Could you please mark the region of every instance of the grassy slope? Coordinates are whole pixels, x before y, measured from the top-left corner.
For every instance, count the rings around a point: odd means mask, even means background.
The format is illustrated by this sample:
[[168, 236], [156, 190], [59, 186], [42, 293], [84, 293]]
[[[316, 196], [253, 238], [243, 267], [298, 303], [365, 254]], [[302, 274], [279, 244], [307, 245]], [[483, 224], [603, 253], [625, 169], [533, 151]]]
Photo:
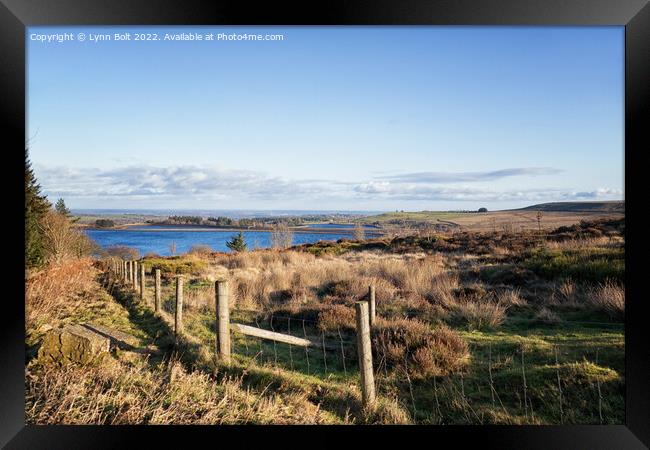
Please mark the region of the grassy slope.
[[[305, 423], [334, 424], [367, 422], [392, 423], [408, 423], [408, 415], [392, 402], [380, 399], [378, 406], [370, 415], [362, 410], [358, 388], [351, 379], [343, 382], [316, 375], [305, 375], [265, 363], [253, 364], [250, 358], [235, 356], [232, 366], [226, 367], [215, 361], [209, 349], [213, 348], [214, 334], [210, 329], [213, 318], [190, 313], [186, 315], [187, 333], [174, 345], [172, 315], [165, 313], [157, 315], [152, 312], [149, 303], [143, 303], [134, 296], [131, 289], [108, 283], [107, 287], [111, 294], [98, 284], [89, 292], [83, 293], [83, 302], [69, 302], [76, 307], [61, 311], [59, 317], [43, 317], [28, 331], [27, 348], [28, 362], [26, 414], [28, 423], [257, 423], [294, 424]], [[42, 367], [35, 358], [45, 323], [56, 327], [71, 323], [92, 323], [105, 325], [138, 336], [141, 346], [154, 345], [165, 352], [163, 356], [144, 357], [130, 352], [118, 351], [105, 365], [90, 368], [72, 367], [62, 369]], [[171, 303], [171, 289], [166, 289], [164, 297], [167, 304]], [[175, 371], [177, 382], [169, 382], [170, 371]], [[311, 370], [319, 369], [315, 359]], [[242, 342], [235, 338], [236, 349]]]
[[605, 201], [599, 202], [596, 201], [592, 202], [558, 202], [538, 204], [518, 209], [524, 211], [554, 211], [577, 212], [597, 212], [608, 213], [617, 212], [621, 213], [625, 211], [625, 205], [624, 201]]

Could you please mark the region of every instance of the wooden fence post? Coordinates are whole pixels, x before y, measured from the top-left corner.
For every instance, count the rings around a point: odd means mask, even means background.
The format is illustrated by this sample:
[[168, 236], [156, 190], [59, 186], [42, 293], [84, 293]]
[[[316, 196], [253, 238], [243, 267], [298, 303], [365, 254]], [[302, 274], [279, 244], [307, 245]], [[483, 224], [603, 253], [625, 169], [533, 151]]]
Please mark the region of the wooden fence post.
[[374, 326], [376, 317], [376, 313], [375, 292], [375, 286], [374, 284], [369, 287], [369, 323], [371, 327]]
[[182, 333], [182, 319], [183, 297], [183, 279], [182, 275], [177, 275], [176, 280], [176, 296], [175, 319], [175, 334], [177, 337], [181, 331]]
[[130, 283], [131, 277], [131, 270], [132, 272], [131, 261], [129, 260], [127, 261], [126, 262], [126, 280], [127, 284]]
[[356, 314], [357, 348], [361, 380], [362, 399], [364, 407], [371, 405], [375, 400], [375, 390], [373, 368], [370, 333], [369, 312], [368, 302], [355, 302]]
[[123, 260], [121, 266], [122, 264], [122, 278], [125, 283], [127, 281], [126, 268], [126, 261]]
[[229, 312], [229, 296], [228, 281], [224, 280], [217, 281], [215, 286], [216, 302], [216, 310], [217, 332], [216, 344], [218, 357], [228, 364], [230, 363], [231, 357], [230, 323]]
[[133, 284], [133, 288], [136, 292], [138, 289], [138, 263], [137, 261], [133, 261], [134, 266], [133, 275], [134, 273]]
[[140, 263], [140, 296], [141, 300], [145, 300], [145, 281], [146, 283], [145, 274], [145, 269], [144, 264]]
[[161, 273], [160, 269], [155, 269], [155, 311], [158, 312], [161, 310]]

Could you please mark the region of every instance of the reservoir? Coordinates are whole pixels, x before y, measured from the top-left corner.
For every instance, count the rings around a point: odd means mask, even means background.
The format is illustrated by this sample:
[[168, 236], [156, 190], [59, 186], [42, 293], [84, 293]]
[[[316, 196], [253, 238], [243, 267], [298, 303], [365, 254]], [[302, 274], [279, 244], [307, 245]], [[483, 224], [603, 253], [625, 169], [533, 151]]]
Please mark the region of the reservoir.
[[[88, 236], [104, 248], [112, 246], [125, 246], [137, 249], [142, 256], [153, 253], [163, 256], [170, 256], [172, 243], [176, 246], [176, 255], [188, 252], [194, 245], [207, 245], [215, 251], [224, 252], [231, 252], [225, 244], [239, 233], [238, 231], [226, 230], [214, 230], [183, 228], [176, 230], [171, 226], [159, 227], [147, 226], [113, 230], [89, 229], [85, 230]], [[321, 240], [334, 241], [343, 238], [353, 238], [353, 229], [350, 228], [349, 232], [338, 230], [328, 233], [295, 232], [293, 236], [293, 245], [316, 242]], [[271, 231], [243, 231], [244, 238], [249, 250], [271, 248]]]

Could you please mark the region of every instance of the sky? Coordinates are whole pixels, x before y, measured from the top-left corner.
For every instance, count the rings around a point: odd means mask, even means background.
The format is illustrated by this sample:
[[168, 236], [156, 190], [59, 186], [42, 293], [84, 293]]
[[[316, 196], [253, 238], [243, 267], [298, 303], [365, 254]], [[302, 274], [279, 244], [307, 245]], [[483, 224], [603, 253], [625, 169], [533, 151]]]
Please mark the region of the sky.
[[[469, 27], [447, 26], [405, 27], [128, 27], [30, 27], [27, 31], [27, 139], [36, 176], [50, 201], [62, 197], [70, 208], [171, 209], [431, 210], [510, 209], [548, 201], [623, 200], [624, 142], [624, 27]], [[282, 35], [282, 40], [218, 40], [220, 35]], [[182, 33], [199, 33], [205, 40], [166, 40]], [[135, 40], [136, 35], [149, 33], [159, 40]], [[92, 35], [104, 35], [106, 40], [93, 40]], [[116, 33], [131, 39], [115, 40]]]

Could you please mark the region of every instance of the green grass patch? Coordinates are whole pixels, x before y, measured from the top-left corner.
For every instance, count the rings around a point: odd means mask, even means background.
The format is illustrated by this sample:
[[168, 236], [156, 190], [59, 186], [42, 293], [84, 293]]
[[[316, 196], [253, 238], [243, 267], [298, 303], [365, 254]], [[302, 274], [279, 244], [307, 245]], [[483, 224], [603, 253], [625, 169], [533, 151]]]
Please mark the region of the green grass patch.
[[557, 250], [540, 249], [532, 252], [524, 259], [523, 265], [543, 277], [548, 279], [561, 278], [570, 278], [574, 280], [597, 282], [602, 282], [608, 279], [612, 279], [622, 282], [624, 278], [625, 266], [623, 246], [615, 248], [588, 248], [576, 250], [567, 250], [563, 251]]

